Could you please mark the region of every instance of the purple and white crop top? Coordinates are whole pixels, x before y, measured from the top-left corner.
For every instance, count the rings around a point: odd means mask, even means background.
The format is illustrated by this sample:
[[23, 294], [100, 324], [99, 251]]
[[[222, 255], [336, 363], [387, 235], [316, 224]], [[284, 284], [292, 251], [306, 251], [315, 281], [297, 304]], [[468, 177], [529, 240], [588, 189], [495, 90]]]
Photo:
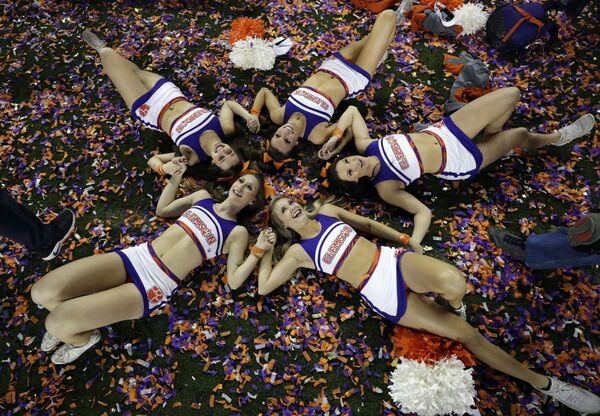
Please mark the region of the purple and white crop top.
[[330, 274], [335, 276], [337, 272], [350, 252], [359, 237], [355, 230], [347, 224], [334, 217], [318, 214], [315, 219], [321, 224], [321, 232], [316, 236], [309, 239], [301, 240], [300, 244], [314, 262], [317, 270]]
[[298, 112], [304, 115], [306, 119], [306, 125], [304, 133], [302, 137], [308, 139], [313, 129], [319, 124], [323, 122], [329, 122], [331, 119], [335, 110], [335, 106], [332, 100], [326, 95], [310, 87], [300, 87], [293, 92], [287, 100], [285, 104], [285, 108], [283, 120], [285, 124], [294, 113]]
[[397, 134], [386, 136], [369, 144], [365, 151], [364, 156], [376, 156], [380, 161], [380, 169], [376, 176], [370, 180], [374, 185], [381, 182], [389, 180], [398, 180], [408, 185], [422, 175], [424, 170], [420, 156], [416, 147], [409, 135]]
[[225, 136], [219, 119], [209, 110], [198, 107], [192, 107], [186, 111], [172, 122], [170, 129], [170, 136], [177, 146], [186, 145], [193, 149], [201, 161], [206, 161], [212, 159], [202, 148], [199, 141], [200, 136], [205, 132], [209, 130], [214, 131], [222, 140]]
[[237, 224], [235, 221], [223, 218], [217, 215], [214, 210], [214, 201], [211, 197], [198, 201], [181, 215], [176, 222], [192, 239], [198, 248], [205, 260], [221, 255], [223, 251], [223, 246], [230, 233]]

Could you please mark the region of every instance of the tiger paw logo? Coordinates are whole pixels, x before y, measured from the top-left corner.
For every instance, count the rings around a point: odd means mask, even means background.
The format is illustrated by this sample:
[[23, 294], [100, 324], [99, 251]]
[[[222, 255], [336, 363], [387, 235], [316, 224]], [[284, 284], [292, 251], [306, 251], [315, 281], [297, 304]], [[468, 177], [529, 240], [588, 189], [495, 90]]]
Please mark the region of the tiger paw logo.
[[442, 128], [444, 126], [444, 122], [442, 121], [440, 121], [438, 122], [434, 124], [433, 123], [433, 127], [438, 128]]
[[157, 286], [154, 286], [147, 291], [147, 296], [150, 302], [156, 304], [160, 302], [160, 301], [164, 299], [164, 296], [162, 292]]
[[148, 104], [144, 104], [140, 106], [138, 110], [141, 116], [144, 117], [145, 117], [150, 109], [150, 107]]

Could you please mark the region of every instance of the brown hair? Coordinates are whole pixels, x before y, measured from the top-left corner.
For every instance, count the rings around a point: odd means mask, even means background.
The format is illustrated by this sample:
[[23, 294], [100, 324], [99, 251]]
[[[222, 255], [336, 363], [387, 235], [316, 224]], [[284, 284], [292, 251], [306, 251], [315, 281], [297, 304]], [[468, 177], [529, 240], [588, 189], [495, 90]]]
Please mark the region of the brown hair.
[[[283, 257], [292, 244], [301, 240], [300, 235], [295, 231], [285, 226], [277, 217], [274, 211], [275, 204], [281, 199], [288, 198], [284, 195], [278, 195], [273, 199], [268, 208], [270, 213], [269, 225], [274, 229], [277, 235], [277, 241], [273, 253], [273, 257], [277, 262]], [[313, 219], [317, 216], [320, 207], [325, 204], [336, 202], [336, 197], [330, 197], [325, 200], [316, 200], [311, 207], [306, 211], [308, 218]]]

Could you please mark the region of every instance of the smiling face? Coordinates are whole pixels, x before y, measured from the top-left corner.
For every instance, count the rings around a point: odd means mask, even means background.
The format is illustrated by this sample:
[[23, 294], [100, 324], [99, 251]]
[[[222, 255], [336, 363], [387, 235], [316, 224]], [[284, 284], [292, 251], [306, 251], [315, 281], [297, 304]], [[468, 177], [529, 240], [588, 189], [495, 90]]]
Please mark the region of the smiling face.
[[230, 187], [228, 197], [239, 204], [241, 206], [247, 206], [254, 203], [259, 189], [259, 183], [257, 177], [253, 175], [244, 175], [234, 182], [232, 186]]
[[370, 176], [373, 169], [368, 162], [366, 157], [356, 155], [354, 156], [349, 156], [342, 159], [336, 164], [335, 168], [337, 176], [343, 181], [353, 182], [357, 182], [361, 177]]
[[212, 148], [211, 157], [214, 164], [218, 167], [223, 170], [228, 170], [237, 164], [241, 162], [240, 158], [230, 146], [224, 143], [218, 143]]
[[299, 139], [299, 135], [295, 132], [293, 127], [289, 124], [285, 124], [277, 129], [274, 135], [271, 140], [270, 145], [272, 147], [279, 152], [288, 155], [297, 144]]
[[295, 229], [299, 226], [303, 225], [309, 219], [305, 211], [301, 205], [286, 198], [282, 198], [275, 202], [275, 203], [272, 207], [272, 214], [275, 219], [283, 225], [283, 227]]

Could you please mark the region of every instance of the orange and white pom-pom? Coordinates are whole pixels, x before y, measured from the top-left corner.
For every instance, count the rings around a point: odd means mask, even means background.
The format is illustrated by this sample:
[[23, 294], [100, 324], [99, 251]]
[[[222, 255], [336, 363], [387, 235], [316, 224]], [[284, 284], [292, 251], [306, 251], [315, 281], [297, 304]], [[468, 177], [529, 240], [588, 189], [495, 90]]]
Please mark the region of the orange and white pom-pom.
[[391, 375], [390, 395], [399, 406], [404, 413], [415, 413], [420, 416], [441, 415], [454, 413], [461, 414], [470, 412], [476, 395], [472, 375], [472, 370], [464, 366], [475, 366], [475, 357], [459, 343], [447, 338], [397, 325], [392, 336], [393, 349], [391, 353], [393, 357], [400, 358], [400, 362]]
[[229, 44], [234, 45], [237, 41], [244, 40], [249, 37], [252, 38], [263, 38], [265, 34], [265, 30], [262, 21], [259, 19], [254, 19], [245, 17], [241, 17], [235, 19], [232, 24], [229, 34]]
[[391, 339], [393, 344], [392, 357], [398, 358], [402, 357], [427, 363], [437, 362], [447, 357], [455, 356], [463, 362], [467, 366], [474, 366], [476, 363], [474, 355], [463, 347], [462, 344], [447, 338], [397, 325], [396, 325]]

